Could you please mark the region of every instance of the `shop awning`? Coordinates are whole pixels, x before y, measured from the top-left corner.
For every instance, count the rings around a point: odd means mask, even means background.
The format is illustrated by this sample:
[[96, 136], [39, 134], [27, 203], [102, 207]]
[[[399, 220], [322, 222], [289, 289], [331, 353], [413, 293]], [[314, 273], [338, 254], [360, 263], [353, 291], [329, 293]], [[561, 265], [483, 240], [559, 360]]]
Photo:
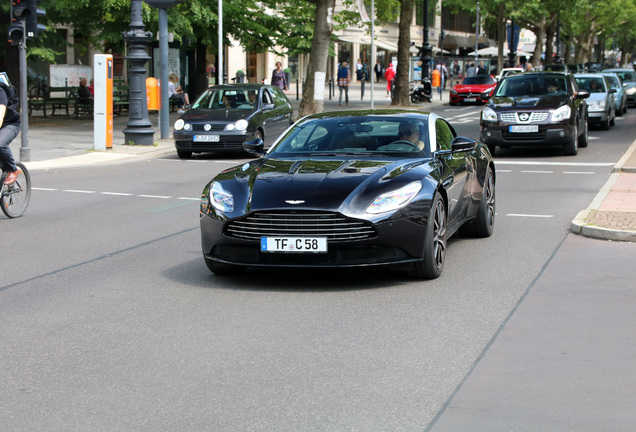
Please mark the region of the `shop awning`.
[[[367, 45], [371, 45], [371, 41], [370, 37], [366, 36], [338, 36], [338, 42], [356, 44]], [[398, 48], [397, 45], [392, 43], [388, 41], [376, 39], [374, 42], [375, 47], [380, 49], [384, 49], [393, 52], [397, 52]]]

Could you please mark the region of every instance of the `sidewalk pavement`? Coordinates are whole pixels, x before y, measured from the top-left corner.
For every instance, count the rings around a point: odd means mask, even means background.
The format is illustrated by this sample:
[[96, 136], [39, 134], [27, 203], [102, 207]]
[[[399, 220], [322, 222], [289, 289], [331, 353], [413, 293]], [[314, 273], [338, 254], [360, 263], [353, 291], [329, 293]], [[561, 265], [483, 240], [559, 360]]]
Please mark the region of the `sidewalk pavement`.
[[[123, 131], [128, 121], [128, 116], [114, 116], [113, 147], [106, 151], [94, 151], [93, 120], [85, 116], [78, 119], [61, 117], [45, 118], [40, 114], [29, 118], [29, 147], [32, 161], [25, 163], [32, 171], [112, 163], [118, 163], [139, 158], [148, 158], [175, 153], [174, 144], [171, 135], [171, 126], [178, 117], [177, 113], [170, 113], [170, 132], [168, 138], [161, 139], [157, 113], [148, 115], [155, 129], [155, 144], [151, 146], [137, 146], [125, 144]], [[636, 140], [614, 168], [614, 172], [587, 209], [581, 211], [572, 222], [571, 228], [574, 233], [589, 237], [608, 240], [636, 241]], [[353, 84], [349, 90], [349, 104], [339, 103], [339, 90], [337, 86], [331, 92], [326, 88], [324, 106], [325, 111], [371, 109], [371, 85], [367, 82], [363, 98], [360, 84]], [[373, 109], [392, 109], [384, 80], [374, 84]], [[440, 95], [434, 88], [432, 103], [413, 104], [410, 109], [427, 111], [433, 106], [448, 104], [448, 88]], [[295, 85], [286, 92], [294, 108], [294, 116], [298, 119], [298, 108], [300, 104]], [[22, 141], [20, 135], [14, 141], [13, 152], [16, 157], [23, 152], [15, 146]]]

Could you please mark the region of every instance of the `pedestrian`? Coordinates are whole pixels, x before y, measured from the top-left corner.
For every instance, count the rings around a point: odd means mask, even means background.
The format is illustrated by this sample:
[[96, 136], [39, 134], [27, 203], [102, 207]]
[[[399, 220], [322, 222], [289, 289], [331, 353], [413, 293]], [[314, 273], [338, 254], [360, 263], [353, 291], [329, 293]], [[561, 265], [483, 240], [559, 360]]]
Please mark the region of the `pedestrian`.
[[337, 74], [339, 90], [339, 106], [342, 106], [342, 95], [344, 90], [345, 96], [345, 102], [347, 106], [349, 102], [348, 89], [351, 78], [350, 73], [347, 62], [343, 61], [340, 66]]
[[361, 81], [362, 79], [362, 73], [363, 65], [360, 59], [357, 60], [356, 69], [356, 79], [357, 81]]
[[90, 92], [92, 97], [94, 97], [94, 79], [91, 78], [88, 86], [87, 87]]
[[180, 114], [184, 113], [184, 111], [190, 108], [189, 96], [182, 88], [179, 83], [176, 73], [170, 73], [168, 77], [169, 79], [168, 86], [168, 90], [169, 98], [177, 102], [178, 112]]
[[0, 162], [3, 172], [8, 173], [3, 183], [6, 185], [12, 184], [17, 180], [18, 174], [18, 170], [9, 144], [13, 141], [20, 131], [20, 114], [14, 109], [16, 108], [11, 102], [11, 93], [8, 85], [3, 82], [0, 89]]
[[467, 76], [472, 76], [476, 74], [476, 69], [474, 63], [470, 63], [470, 65], [467, 69]]
[[368, 65], [365, 63], [362, 68], [361, 73], [361, 80], [360, 78], [361, 86], [361, 100], [365, 99], [364, 98], [365, 87], [365, 83], [369, 80], [369, 72]]
[[271, 84], [278, 87], [282, 90], [288, 90], [288, 85], [285, 72], [282, 69], [282, 64], [280, 61], [275, 63], [276, 67], [273, 71], [271, 80]]
[[390, 63], [388, 68], [386, 69], [385, 74], [385, 78], [387, 81], [387, 96], [389, 96], [389, 94], [392, 100], [393, 86], [393, 82], [395, 78], [396, 72], [393, 67], [393, 63]]
[[446, 84], [448, 77], [448, 70], [445, 63], [442, 62], [441, 66], [442, 72], [442, 86], [444, 90], [446, 88]]
[[487, 75], [487, 72], [485, 67], [484, 66], [483, 61], [480, 61], [479, 67], [478, 68], [476, 72], [477, 75]]
[[383, 69], [379, 61], [380, 60], [376, 60], [376, 64], [374, 67], [374, 69], [376, 77], [376, 82], [379, 82], [383, 72]]

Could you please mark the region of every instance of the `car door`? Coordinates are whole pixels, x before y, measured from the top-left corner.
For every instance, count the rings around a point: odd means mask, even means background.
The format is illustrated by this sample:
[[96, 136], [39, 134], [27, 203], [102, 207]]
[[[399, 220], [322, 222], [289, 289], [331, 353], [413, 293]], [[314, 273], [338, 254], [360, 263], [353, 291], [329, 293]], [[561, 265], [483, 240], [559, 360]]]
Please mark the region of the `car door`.
[[580, 90], [576, 81], [576, 80], [571, 77], [567, 80], [570, 82], [571, 92], [573, 100], [573, 104], [577, 113], [576, 119], [578, 119], [578, 134], [580, 135], [586, 130], [588, 118], [587, 103], [585, 99], [579, 99], [574, 97]]
[[[469, 164], [466, 156], [466, 152], [452, 152], [441, 156], [441, 161], [444, 167], [443, 186], [447, 192], [448, 200], [448, 218], [449, 226], [463, 218], [470, 198], [470, 193], [469, 170], [473, 170]], [[457, 136], [454, 130], [444, 119], [438, 118], [435, 124], [435, 131], [437, 139], [438, 150], [452, 150], [452, 140]]]
[[277, 94], [275, 87], [270, 88], [264, 88], [262, 96], [262, 108], [265, 115], [265, 128], [266, 140], [270, 146], [274, 141], [291, 123], [291, 107], [287, 102], [286, 98], [281, 91], [281, 95]]

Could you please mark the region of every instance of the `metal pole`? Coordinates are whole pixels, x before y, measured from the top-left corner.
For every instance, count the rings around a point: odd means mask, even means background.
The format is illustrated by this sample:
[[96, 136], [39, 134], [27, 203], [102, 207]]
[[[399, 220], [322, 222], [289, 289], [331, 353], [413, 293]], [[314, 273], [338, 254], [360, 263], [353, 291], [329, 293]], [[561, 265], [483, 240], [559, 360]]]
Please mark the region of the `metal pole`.
[[169, 138], [169, 106], [168, 63], [169, 59], [168, 52], [168, 18], [167, 9], [161, 8], [159, 10], [159, 34], [160, 56], [160, 128], [160, 138], [165, 139]]
[[221, 84], [225, 84], [224, 81], [224, 75], [223, 52], [223, 15], [222, 10], [223, 2], [222, 0], [218, 0], [218, 59], [219, 57], [218, 66], [218, 76]]
[[476, 17], [476, 32], [475, 53], [475, 65], [476, 69], [478, 66], [477, 61], [478, 63], [478, 44], [480, 29], [479, 20], [480, 22], [480, 9], [479, 2], [477, 2]]
[[424, 27], [423, 36], [423, 43], [422, 47], [420, 60], [422, 63], [422, 73], [421, 82], [424, 86], [429, 74], [429, 63], [431, 59], [430, 54], [429, 34], [428, 17], [428, 0], [424, 0], [423, 11], [423, 23]]
[[19, 46], [19, 57], [20, 79], [20, 96], [21, 120], [21, 136], [20, 161], [27, 162], [31, 161], [31, 153], [28, 141], [28, 112], [27, 71], [26, 48], [26, 27], [25, 20], [22, 20], [23, 32], [22, 40]]
[[371, 84], [371, 109], [374, 109], [374, 81], [376, 58], [374, 39], [374, 29], [375, 13], [375, 9], [374, 0], [371, 0], [371, 18], [370, 16], [371, 22], [371, 61], [370, 68], [372, 68], [368, 73], [370, 78]]

